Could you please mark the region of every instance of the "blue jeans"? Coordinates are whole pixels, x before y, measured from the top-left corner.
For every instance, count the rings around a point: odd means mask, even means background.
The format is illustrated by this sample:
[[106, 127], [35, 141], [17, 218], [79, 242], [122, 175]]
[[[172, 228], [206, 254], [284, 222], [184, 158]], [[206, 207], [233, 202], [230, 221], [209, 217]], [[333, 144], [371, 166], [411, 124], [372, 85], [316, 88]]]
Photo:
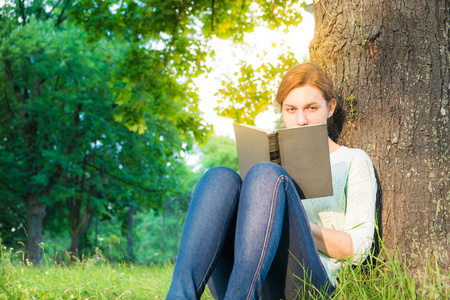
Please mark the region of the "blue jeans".
[[197, 185], [186, 218], [171, 285], [166, 299], [200, 299], [207, 282], [213, 296], [217, 299], [304, 299], [320, 290], [323, 294], [330, 294], [334, 289], [329, 280], [319, 258], [306, 215], [297, 192], [288, 174], [281, 166], [271, 163], [259, 163], [250, 169], [243, 182], [238, 174], [229, 168], [217, 167], [207, 171]]

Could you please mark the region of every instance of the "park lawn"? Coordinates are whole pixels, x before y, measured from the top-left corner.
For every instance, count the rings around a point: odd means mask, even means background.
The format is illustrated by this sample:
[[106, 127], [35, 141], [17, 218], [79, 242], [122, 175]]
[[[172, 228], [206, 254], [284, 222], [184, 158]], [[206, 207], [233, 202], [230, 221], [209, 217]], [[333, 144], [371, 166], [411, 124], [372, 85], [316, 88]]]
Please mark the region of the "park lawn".
[[[136, 265], [120, 264], [113, 266], [107, 263], [96, 263], [89, 261], [67, 267], [63, 266], [52, 266], [41, 268], [8, 265], [3, 262], [1, 267], [0, 292], [0, 299], [164, 299], [169, 287], [173, 268], [172, 264], [164, 265], [140, 266]], [[206, 292], [202, 299], [213, 299]]]
[[[19, 264], [11, 265], [7, 255], [3, 255], [0, 264], [0, 299], [164, 299], [169, 287], [173, 268], [173, 264], [143, 266], [139, 265], [119, 264], [112, 265], [104, 261], [96, 261], [91, 259], [68, 266], [53, 265], [48, 262], [39, 268], [23, 266]], [[426, 258], [425, 268], [420, 276], [411, 276], [407, 267], [394, 254], [393, 258], [386, 254], [384, 259], [379, 259], [373, 268], [369, 269], [346, 267], [342, 270], [341, 279], [331, 299], [450, 299], [450, 279], [449, 274], [442, 274], [436, 259]], [[201, 299], [212, 299], [208, 290]], [[328, 297], [317, 297], [317, 299], [325, 299]]]
[[150, 266], [150, 267], [127, 265], [126, 264], [114, 266], [107, 264], [80, 263], [76, 265], [67, 267], [57, 266], [41, 268], [14, 266], [8, 268], [2, 267], [2, 291], [0, 291], [0, 299], [125, 299], [162, 299], [170, 286], [171, 266]]

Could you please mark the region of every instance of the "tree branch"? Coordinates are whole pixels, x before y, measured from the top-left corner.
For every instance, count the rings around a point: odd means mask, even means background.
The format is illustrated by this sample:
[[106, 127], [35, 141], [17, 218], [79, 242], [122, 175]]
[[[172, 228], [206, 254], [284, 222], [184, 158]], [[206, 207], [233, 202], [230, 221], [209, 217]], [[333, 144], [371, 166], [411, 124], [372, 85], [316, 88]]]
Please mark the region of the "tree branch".
[[[67, 215], [66, 213], [62, 208], [61, 206], [58, 206], [58, 210], [62, 213], [65, 218], [68, 219], [69, 217], [68, 213]], [[68, 201], [66, 198], [66, 204], [68, 203], [67, 200]]]
[[58, 73], [55, 84], [54, 91], [58, 91], [59, 87], [58, 89], [58, 85], [60, 76]]
[[26, 23], [26, 18], [25, 11], [24, 2], [22, 0], [18, 0], [20, 11], [21, 14], [22, 16], [24, 26]]
[[58, 166], [51, 177], [50, 176], [49, 182], [47, 185], [39, 195], [39, 197], [41, 197], [49, 194], [53, 187], [61, 176], [63, 172], [63, 168], [60, 166]]
[[40, 20], [42, 11], [42, 7], [40, 6], [38, 6], [37, 11], [37, 19]]
[[10, 120], [14, 119], [15, 115], [15, 114], [10, 105], [10, 101], [9, 100], [7, 91], [6, 86], [5, 84], [4, 89], [4, 93], [6, 101], [5, 102], [8, 110], [12, 116], [11, 115]]
[[8, 78], [11, 83], [13, 87], [13, 91], [15, 92], [16, 96], [21, 104], [24, 105], [25, 103], [25, 99], [21, 92], [21, 90], [19, 86], [17, 85], [14, 74], [12, 70], [11, 60], [5, 59], [4, 62], [5, 67], [5, 71], [7, 74]]
[[61, 13], [58, 18], [55, 25], [58, 26], [67, 18], [67, 16], [63, 17], [64, 14], [67, 7], [70, 2], [70, 0], [69, 0], [65, 2], [62, 10]]
[[56, 2], [55, 4], [52, 8], [52, 9], [49, 13], [48, 15], [51, 16], [55, 8], [59, 6], [62, 0], [58, 0], [57, 4]]
[[115, 176], [110, 173], [105, 171], [94, 165], [88, 163], [87, 165], [94, 168], [95, 169], [102, 172], [107, 175], [116, 180], [126, 184], [133, 187], [137, 188], [150, 193], [157, 192], [160, 190], [154, 189], [148, 189], [143, 187], [137, 183], [130, 182], [121, 178]]
[[[79, 234], [81, 235], [85, 233], [89, 228], [91, 224], [92, 218], [95, 213], [96, 209], [97, 211], [97, 206], [95, 205], [91, 210], [89, 207], [91, 203], [92, 198], [93, 186], [89, 190], [88, 200], [87, 201], [85, 210], [83, 214], [83, 218], [81, 222], [80, 223], [80, 229]], [[83, 227], [87, 222], [87, 226]]]
[[93, 206], [95, 207], [91, 210], [90, 211], [88, 216], [87, 225], [80, 231], [80, 235], [82, 235], [90, 228], [92, 221], [94, 215], [97, 209], [97, 206]]
[[215, 31], [214, 30], [214, 22], [215, 6], [215, 0], [212, 0], [212, 7], [211, 22], [211, 32]]
[[0, 186], [4, 189], [6, 189], [16, 194], [20, 194], [19, 195], [24, 191], [19, 190], [15, 190], [15, 189], [8, 185], [3, 184]]
[[[75, 149], [76, 143], [77, 145], [77, 139], [82, 135], [76, 133], [80, 132], [76, 130], [79, 124], [79, 115], [82, 108], [82, 104], [78, 103], [76, 107], [74, 118], [72, 125], [72, 136], [68, 146], [67, 147], [67, 155], [68, 155], [72, 154]], [[67, 63], [68, 68], [71, 73], [74, 73], [69, 64]], [[74, 80], [78, 91], [78, 82], [75, 78]]]
[[43, 219], [43, 224], [45, 224], [45, 223], [51, 215], [57, 211], [55, 210], [58, 210], [61, 203], [61, 201], [60, 203], [59, 201], [55, 203], [50, 210], [47, 211]]
[[68, 155], [72, 154], [75, 149], [77, 144], [77, 140], [80, 136], [78, 133], [77, 129], [80, 120], [79, 115], [81, 111], [82, 105], [81, 103], [78, 103], [76, 106], [74, 117], [72, 125], [72, 134], [71, 139], [68, 146], [67, 147], [67, 155]]
[[171, 49], [175, 42], [176, 38], [176, 34], [181, 17], [184, 12], [187, 2], [187, 0], [184, 0], [179, 12], [175, 23], [174, 28], [172, 32], [172, 36], [171, 41], [169, 45], [166, 49], [167, 49], [165, 54], [163, 58], [157, 67], [154, 71], [151, 77], [153, 77], [156, 72], [157, 71], [164, 65], [167, 58], [171, 52]]

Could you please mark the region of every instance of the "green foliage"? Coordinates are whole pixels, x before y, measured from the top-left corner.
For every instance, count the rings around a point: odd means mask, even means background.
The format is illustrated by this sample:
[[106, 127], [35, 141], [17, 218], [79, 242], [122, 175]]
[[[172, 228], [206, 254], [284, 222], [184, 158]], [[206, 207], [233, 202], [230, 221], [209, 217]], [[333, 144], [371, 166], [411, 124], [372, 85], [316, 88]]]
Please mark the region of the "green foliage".
[[0, 190], [0, 209], [1, 213], [0, 232], [0, 236], [3, 241], [3, 245], [17, 245], [17, 241], [22, 241], [26, 239], [25, 231], [24, 230], [24, 226], [26, 223], [26, 209], [24, 203], [15, 195], [7, 190]]
[[206, 144], [200, 147], [201, 155], [200, 162], [202, 166], [201, 170], [199, 172], [201, 174], [208, 169], [218, 166], [222, 166], [231, 168], [238, 172], [239, 170], [237, 154], [236, 145], [234, 140], [230, 138], [216, 135], [212, 135], [208, 140]]
[[[99, 39], [103, 36], [125, 41], [131, 46], [120, 63], [114, 84], [116, 101], [121, 107], [116, 119], [122, 121], [132, 130], [143, 132], [147, 127], [142, 117], [151, 109], [153, 100], [161, 98], [165, 101], [183, 101], [191, 113], [197, 112], [195, 92], [191, 79], [207, 71], [206, 58], [214, 55], [205, 45], [209, 37], [231, 38], [235, 41], [242, 41], [244, 33], [253, 31], [255, 26], [267, 26], [271, 28], [287, 27], [301, 23], [300, 7], [307, 6], [303, 1], [277, 1], [268, 3], [267, 1], [221, 1], [215, 2], [205, 1], [154, 1], [143, 3], [137, 3], [133, 1], [105, 1], [101, 4], [88, 0], [79, 2], [69, 9], [68, 16], [88, 31], [93, 39]], [[203, 122], [195, 122], [190, 118], [179, 116], [183, 121], [180, 128], [189, 124], [191, 128], [205, 128]], [[200, 129], [193, 132], [197, 139], [205, 138]], [[166, 109], [160, 110], [164, 116], [171, 115]]]
[[[107, 84], [113, 78], [110, 69], [118, 60], [122, 49], [112, 42], [100, 41], [94, 45], [85, 43], [87, 36], [78, 28], [70, 24], [56, 31], [51, 19], [44, 22], [36, 19], [32, 16], [24, 26], [14, 28], [3, 39], [0, 49], [0, 63], [6, 72], [1, 72], [2, 86], [0, 120], [4, 126], [0, 129], [1, 169], [9, 171], [0, 173], [3, 196], [1, 205], [6, 205], [11, 215], [3, 215], [1, 223], [9, 245], [15, 244], [11, 237], [11, 228], [19, 229], [25, 225], [24, 214], [24, 204], [28, 196], [36, 193], [54, 215], [46, 219], [49, 224], [48, 229], [59, 230], [66, 225], [66, 229], [86, 231], [95, 212], [104, 213], [107, 206], [124, 207], [133, 199], [144, 207], [161, 207], [161, 200], [169, 194], [185, 193], [178, 184], [180, 168], [184, 164], [179, 151], [187, 151], [195, 136], [189, 122], [197, 129], [198, 119], [183, 108], [182, 100], [175, 105], [165, 102], [165, 112], [180, 111], [167, 117], [153, 113], [145, 116], [147, 130], [139, 135], [131, 132], [113, 120], [120, 112], [113, 99], [113, 92]], [[9, 217], [19, 213], [23, 214], [14, 220]], [[7, 205], [12, 201], [19, 201], [19, 205]], [[157, 110], [162, 107], [156, 103]]]
[[[108, 206], [126, 206], [131, 199], [148, 207], [161, 208], [161, 199], [169, 193], [184, 193], [177, 183], [180, 166], [184, 164], [179, 152], [188, 150], [195, 138], [202, 139], [208, 130], [199, 116], [196, 93], [184, 90], [175, 78], [169, 77], [157, 82], [161, 86], [158, 90], [150, 85], [139, 95], [152, 101], [146, 103], [135, 97], [127, 103], [121, 103], [117, 95], [120, 90], [120, 72], [132, 72], [133, 76], [140, 73], [135, 70], [121, 69], [124, 54], [131, 47], [113, 40], [100, 39], [92, 43], [86, 43], [90, 38], [83, 30], [71, 23], [61, 23], [51, 14], [38, 15], [37, 2], [30, 6], [3, 6], [2, 11], [2, 24], [8, 25], [1, 28], [0, 62], [1, 98], [0, 115], [1, 126], [0, 157], [1, 170], [8, 170], [0, 174], [2, 191], [6, 194], [2, 199], [2, 205], [17, 200], [22, 200], [22, 210], [27, 199], [32, 196], [47, 204], [50, 212], [54, 212], [53, 220], [65, 217], [71, 222], [64, 222], [74, 230], [81, 225], [85, 231], [94, 213]], [[20, 222], [14, 227], [6, 217], [1, 217], [2, 231], [6, 232], [25, 224]], [[129, 129], [139, 131], [140, 135], [131, 133], [115, 120], [125, 124]], [[63, 17], [63, 11], [55, 9], [53, 13]], [[61, 229], [58, 222], [49, 228]], [[139, 110], [139, 102], [146, 110]], [[162, 98], [157, 92], [168, 95]], [[46, 220], [52, 224], [51, 217]]]
[[[136, 247], [135, 256], [137, 262], [146, 264], [153, 263], [161, 263], [170, 261], [174, 261], [177, 253], [184, 221], [185, 211], [181, 213], [172, 212], [172, 214], [169, 209], [160, 212], [152, 211], [146, 214], [138, 214], [136, 218], [137, 223], [136, 230]], [[188, 200], [186, 204], [190, 204]]]
[[349, 96], [344, 98], [344, 102], [348, 107], [348, 112], [351, 117], [355, 117], [357, 115], [356, 108], [356, 101], [353, 95], [351, 95]]
[[257, 68], [244, 62], [241, 66], [240, 71], [233, 74], [238, 78], [236, 83], [230, 79], [221, 83], [223, 87], [218, 93], [222, 99], [218, 101], [219, 106], [215, 109], [218, 115], [232, 119], [237, 123], [243, 123], [255, 126], [254, 121], [257, 115], [267, 110], [268, 106], [273, 104], [278, 85], [286, 71], [298, 63], [291, 51], [285, 55], [281, 55], [278, 59], [278, 65], [275, 66], [269, 63], [263, 63]]
[[295, 0], [287, 1], [280, 0], [272, 1], [270, 7], [266, 1], [259, 0], [261, 1], [257, 1], [258, 5], [262, 8], [263, 12], [262, 19], [267, 21], [267, 25], [263, 23], [260, 25], [266, 26], [270, 29], [275, 29], [280, 27], [285, 24], [289, 27], [291, 25], [296, 25], [300, 23], [303, 18], [300, 12], [300, 8], [306, 8], [306, 3], [302, 1]]
[[[0, 189], [6, 194], [1, 203], [22, 202], [15, 213], [22, 213], [26, 203], [32, 209], [47, 206], [41, 215], [47, 223], [46, 230], [55, 230], [59, 235], [67, 227], [72, 234], [72, 238], [82, 236], [89, 227], [95, 214], [112, 215], [135, 202], [142, 209], [162, 209], [165, 199], [176, 199], [189, 193], [190, 185], [180, 184], [184, 169], [183, 152], [190, 151], [194, 142], [204, 143], [212, 129], [202, 118], [198, 106], [197, 88], [191, 79], [209, 70], [205, 61], [215, 55], [206, 45], [209, 37], [231, 38], [237, 42], [257, 25], [276, 27], [295, 25], [302, 19], [295, 8], [301, 6], [298, 1], [252, 2], [169, 1], [161, 0], [145, 2], [109, 0], [103, 1], [82, 0], [76, 2], [53, 0], [36, 1], [8, 0], [0, 9], [0, 166], [3, 171], [0, 175]], [[23, 227], [25, 222], [11, 222], [1, 217], [2, 232], [7, 232], [12, 226]]]

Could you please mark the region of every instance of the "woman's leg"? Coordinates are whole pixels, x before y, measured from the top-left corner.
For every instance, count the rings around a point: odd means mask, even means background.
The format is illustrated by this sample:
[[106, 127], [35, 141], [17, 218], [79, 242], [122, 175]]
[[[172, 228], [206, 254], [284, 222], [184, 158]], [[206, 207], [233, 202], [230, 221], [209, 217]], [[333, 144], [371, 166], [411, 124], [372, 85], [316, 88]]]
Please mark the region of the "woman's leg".
[[331, 294], [334, 289], [323, 267], [317, 252], [313, 238], [309, 228], [309, 223], [300, 201], [295, 201], [293, 206], [291, 201], [286, 201], [285, 214], [283, 222], [283, 227], [279, 244], [277, 251], [267, 276], [263, 284], [262, 299], [307, 299], [311, 298], [318, 299], [318, 290], [323, 295]]
[[218, 258], [217, 263], [215, 267], [207, 284], [212, 296], [216, 299], [224, 299], [227, 289], [228, 283], [232, 270], [234, 259], [234, 245], [235, 237], [236, 217], [236, 213], [230, 226], [227, 237], [223, 248]]
[[[308, 221], [295, 188], [286, 171], [280, 166], [270, 163], [261, 163], [256, 165], [248, 172], [242, 185], [237, 217], [234, 260], [233, 270], [229, 282], [225, 299], [257, 299], [261, 296], [264, 282], [275, 259], [278, 265], [273, 267], [274, 271], [279, 274], [271, 275], [267, 284], [275, 289], [270, 297], [289, 298], [294, 295], [284, 295], [285, 287], [297, 286], [302, 289], [302, 282], [287, 274], [294, 274], [301, 278], [308, 274], [312, 274], [310, 282], [319, 289], [330, 284], [319, 258], [316, 249], [310, 230]], [[294, 255], [295, 259], [289, 254], [290, 251]]]
[[204, 290], [207, 281], [216, 263], [226, 239], [230, 225], [235, 217], [237, 204], [239, 199], [240, 187], [242, 182], [240, 176], [231, 169], [218, 166], [207, 171], [197, 185], [187, 214], [173, 274], [172, 282], [166, 299], [199, 299]]

